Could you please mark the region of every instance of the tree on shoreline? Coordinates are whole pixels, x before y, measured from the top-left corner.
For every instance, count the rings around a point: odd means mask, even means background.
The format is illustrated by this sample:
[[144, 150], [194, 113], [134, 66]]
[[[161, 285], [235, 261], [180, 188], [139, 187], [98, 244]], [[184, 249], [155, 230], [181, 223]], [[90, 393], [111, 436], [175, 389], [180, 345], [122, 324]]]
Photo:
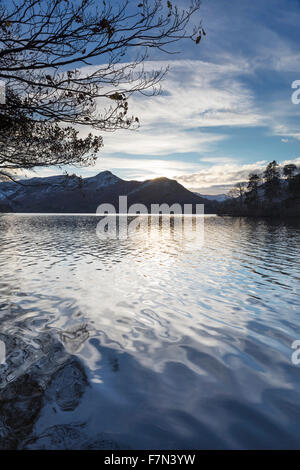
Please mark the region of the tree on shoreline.
[[[30, 161], [30, 156], [39, 150], [42, 156], [46, 140], [50, 144], [50, 138], [59, 123], [62, 130], [58, 140], [66, 151], [68, 163], [87, 163], [85, 155], [89, 153], [91, 162], [102, 144], [102, 138], [89, 136], [80, 140], [75, 130], [70, 139], [70, 126], [88, 127], [97, 132], [138, 128], [139, 118], [128, 114], [128, 99], [134, 92], [152, 95], [159, 92], [160, 83], [167, 69], [147, 70], [145, 64], [151, 50], [155, 49], [166, 53], [170, 52], [170, 46], [183, 39], [189, 39], [198, 44], [205, 32], [200, 24], [191, 30], [190, 23], [200, 9], [200, 0], [191, 0], [186, 9], [179, 9], [170, 2], [159, 0], [142, 0], [139, 4], [124, 0], [117, 2], [89, 0], [16, 0], [12, 2], [0, 3], [0, 79], [5, 81], [8, 96], [6, 104], [0, 105], [0, 174], [6, 174], [6, 168], [30, 168], [36, 166], [38, 155]], [[30, 150], [26, 162], [23, 155], [17, 160], [23, 121], [24, 125], [23, 133], [28, 131], [30, 124], [34, 139], [30, 148], [30, 139], [25, 143]], [[50, 152], [44, 162], [41, 157], [40, 165], [65, 164], [66, 156], [60, 158], [56, 148], [51, 161]], [[1, 124], [13, 119], [18, 114], [22, 117], [17, 126], [12, 126], [7, 136], [10, 140], [10, 150], [5, 147], [7, 126]], [[11, 161], [13, 143], [15, 142], [15, 161]], [[82, 160], [76, 151], [76, 147], [81, 147]], [[73, 160], [70, 150], [73, 145], [75, 156]]]
[[234, 198], [238, 200], [241, 207], [244, 203], [246, 191], [246, 183], [242, 182], [239, 183], [236, 183], [233, 187], [229, 192], [228, 195], [230, 198]]
[[257, 207], [259, 203], [259, 187], [262, 181], [261, 178], [257, 173], [254, 173], [249, 175], [249, 179], [247, 187], [247, 191], [246, 195], [245, 202], [248, 208], [257, 208]]
[[288, 164], [284, 166], [283, 171], [284, 176], [285, 176], [288, 183], [288, 187], [291, 197], [296, 196], [297, 190], [297, 182], [299, 178], [299, 175], [296, 175], [297, 170], [297, 166], [294, 164]]
[[[242, 198], [238, 189], [240, 186], [244, 187], [244, 183], [237, 183], [228, 194], [229, 199], [220, 205], [219, 214], [225, 214], [237, 216], [264, 216], [287, 215], [299, 215], [300, 209], [300, 172], [298, 167], [294, 164], [287, 164], [282, 169], [276, 161], [272, 161], [267, 166], [261, 177], [258, 173], [250, 173], [248, 183]], [[286, 178], [288, 184], [285, 187], [282, 183], [282, 175]]]
[[274, 160], [268, 164], [263, 174], [264, 182], [264, 193], [267, 200], [271, 202], [280, 195], [281, 186], [280, 175], [280, 171], [278, 163]]

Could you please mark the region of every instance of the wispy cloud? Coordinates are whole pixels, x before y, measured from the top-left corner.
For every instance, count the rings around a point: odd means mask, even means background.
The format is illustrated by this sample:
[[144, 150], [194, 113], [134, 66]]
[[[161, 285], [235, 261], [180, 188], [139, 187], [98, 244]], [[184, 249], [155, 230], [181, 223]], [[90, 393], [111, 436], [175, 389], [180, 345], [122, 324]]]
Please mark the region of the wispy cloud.
[[[266, 47], [261, 50], [255, 57], [236, 57], [233, 53], [212, 57], [211, 61], [193, 60], [154, 61], [144, 63], [145, 70], [161, 69], [169, 65], [170, 69], [162, 84], [163, 92], [160, 96], [147, 97], [140, 95], [135, 95], [130, 98], [129, 112], [140, 117], [141, 128], [136, 132], [122, 131], [104, 136], [104, 148], [101, 153], [105, 158], [114, 155], [128, 155], [144, 157], [196, 153], [200, 156], [205, 152], [212, 152], [222, 144], [228, 137], [227, 131], [235, 128], [264, 127], [273, 135], [284, 138], [291, 137], [300, 139], [297, 124], [299, 117], [299, 108], [292, 104], [290, 99], [292, 91], [289, 83], [284, 83], [284, 88], [280, 90], [281, 98], [277, 98], [276, 90], [266, 84], [264, 96], [258, 95], [254, 85], [255, 80], [261, 81], [263, 77], [259, 75], [267, 71], [274, 71], [278, 74], [290, 72], [296, 68], [292, 65], [297, 61], [298, 56], [290, 52], [283, 65], [278, 53], [269, 50], [269, 63]], [[280, 48], [284, 51], [288, 48], [286, 44]]]
[[[178, 60], [169, 62], [170, 70], [162, 84], [164, 93], [150, 98], [139, 94], [130, 98], [130, 112], [140, 117], [141, 127], [139, 131], [131, 133], [125, 132], [105, 136], [105, 146], [103, 150], [104, 156], [118, 153], [143, 156], [170, 155], [193, 152], [201, 153], [213, 149], [214, 145], [227, 137], [221, 132], [217, 134], [209, 133], [202, 128], [211, 129], [222, 126], [228, 127], [235, 126], [254, 126], [260, 124], [262, 121], [254, 106], [252, 93], [239, 81], [238, 76], [247, 70], [249, 65], [244, 61], [233, 61], [226, 64], [217, 64], [195, 60]], [[159, 69], [169, 64], [162, 62], [148, 62], [144, 67], [151, 69]]]

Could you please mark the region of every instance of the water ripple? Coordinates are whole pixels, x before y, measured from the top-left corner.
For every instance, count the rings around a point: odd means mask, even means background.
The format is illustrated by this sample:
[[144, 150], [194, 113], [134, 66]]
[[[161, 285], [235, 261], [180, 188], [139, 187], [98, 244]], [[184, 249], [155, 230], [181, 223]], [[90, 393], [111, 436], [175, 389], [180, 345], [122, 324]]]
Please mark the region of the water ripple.
[[287, 222], [283, 223], [225, 218], [205, 218], [205, 242], [202, 248], [198, 238], [176, 240], [143, 234], [129, 239], [100, 241], [96, 236], [97, 218], [86, 216], [1, 215], [0, 220], [0, 339], [7, 344], [7, 361], [0, 368], [0, 448], [250, 448], [299, 448], [298, 432], [300, 421], [300, 368], [291, 363], [292, 341], [300, 338], [299, 287], [300, 224]]

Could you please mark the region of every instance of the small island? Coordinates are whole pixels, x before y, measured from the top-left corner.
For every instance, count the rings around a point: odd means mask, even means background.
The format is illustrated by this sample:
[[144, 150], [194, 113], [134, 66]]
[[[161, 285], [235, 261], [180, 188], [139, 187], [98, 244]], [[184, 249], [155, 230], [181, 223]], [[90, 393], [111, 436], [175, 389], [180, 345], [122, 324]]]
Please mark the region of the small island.
[[282, 167], [274, 160], [266, 166], [263, 174], [255, 173], [250, 173], [248, 182], [242, 182], [238, 183], [229, 191], [227, 199], [220, 203], [217, 211], [218, 215], [242, 216], [253, 217], [296, 217], [300, 215], [300, 169], [294, 164], [290, 163]]

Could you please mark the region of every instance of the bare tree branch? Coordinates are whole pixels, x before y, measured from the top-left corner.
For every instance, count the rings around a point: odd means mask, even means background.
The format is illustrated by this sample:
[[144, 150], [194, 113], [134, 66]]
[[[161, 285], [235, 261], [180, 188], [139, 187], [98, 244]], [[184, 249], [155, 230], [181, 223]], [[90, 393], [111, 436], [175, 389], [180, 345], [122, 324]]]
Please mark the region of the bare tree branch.
[[[200, 23], [192, 29], [190, 22], [200, 9], [200, 0], [191, 0], [187, 8], [180, 10], [168, 0], [141, 0], [141, 4], [133, 0], [125, 0], [118, 2], [91, 0], [16, 0], [12, 2], [0, 1], [0, 79], [5, 81], [8, 93], [6, 105], [0, 105], [0, 169], [29, 168], [64, 163], [90, 164], [94, 161], [96, 152], [102, 145], [102, 138], [89, 136], [85, 139], [79, 139], [78, 134], [70, 125], [79, 125], [102, 131], [114, 131], [120, 129], [136, 129], [139, 125], [139, 118], [128, 115], [128, 100], [133, 93], [140, 93], [152, 95], [160, 92], [160, 83], [168, 69], [148, 70], [145, 65], [152, 48], [172, 54], [172, 44], [187, 38], [198, 44], [205, 32]], [[136, 54], [132, 60], [133, 50]]]

